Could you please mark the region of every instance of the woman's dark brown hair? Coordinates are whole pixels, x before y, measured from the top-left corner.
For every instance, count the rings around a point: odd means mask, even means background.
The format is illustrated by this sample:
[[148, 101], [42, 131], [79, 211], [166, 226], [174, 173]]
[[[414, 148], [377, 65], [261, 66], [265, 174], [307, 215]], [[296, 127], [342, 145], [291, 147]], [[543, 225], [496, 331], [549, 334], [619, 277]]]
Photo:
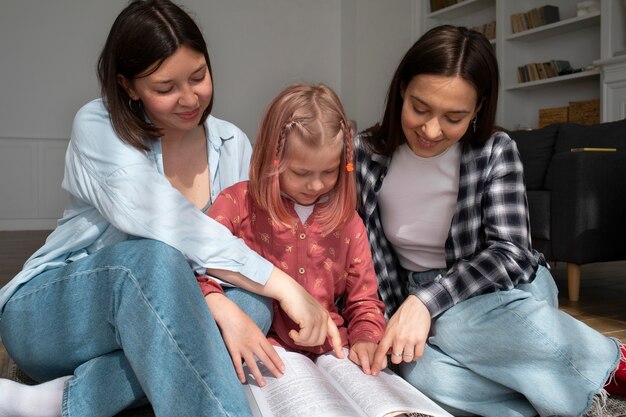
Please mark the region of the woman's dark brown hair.
[[451, 77], [459, 76], [473, 86], [477, 93], [477, 104], [481, 104], [481, 109], [477, 115], [476, 130], [468, 129], [461, 141], [478, 142], [486, 141], [494, 130], [497, 104], [499, 80], [497, 60], [492, 46], [485, 36], [467, 28], [448, 25], [443, 25], [431, 29], [422, 36], [417, 41], [407, 52], [401, 61], [393, 77], [388, 93], [385, 112], [382, 121], [365, 131], [364, 139], [373, 152], [389, 156], [406, 141], [401, 125], [401, 115], [403, 102], [402, 93], [414, 77], [421, 74], [438, 75]]
[[[136, 78], [146, 76], [157, 70], [163, 61], [175, 53], [181, 46], [185, 45], [204, 55], [210, 75], [211, 69], [207, 47], [201, 31], [190, 15], [172, 2], [165, 0], [134, 0], [118, 16], [114, 22], [98, 61], [97, 73], [101, 88], [101, 93], [111, 117], [113, 128], [122, 140], [139, 149], [148, 150], [145, 140], [154, 140], [161, 136], [160, 130], [146, 121], [140, 103], [132, 103], [128, 94], [118, 82], [118, 74], [130, 81]], [[199, 122], [204, 123], [212, 108], [213, 97]]]

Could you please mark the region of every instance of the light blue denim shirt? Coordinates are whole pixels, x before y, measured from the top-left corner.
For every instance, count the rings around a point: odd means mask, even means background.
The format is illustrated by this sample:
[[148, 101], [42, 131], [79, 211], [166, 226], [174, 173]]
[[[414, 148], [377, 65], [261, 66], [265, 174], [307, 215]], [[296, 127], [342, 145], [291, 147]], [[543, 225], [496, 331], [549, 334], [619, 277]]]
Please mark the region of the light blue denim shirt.
[[[243, 241], [235, 237], [224, 227], [199, 210], [170, 185], [164, 173], [160, 140], [152, 142], [150, 151], [142, 152], [120, 140], [112, 128], [108, 112], [100, 98], [81, 107], [74, 120], [71, 138], [66, 154], [63, 187], [70, 195], [70, 200], [61, 219], [42, 247], [26, 262], [22, 271], [0, 290], [0, 310], [20, 285], [42, 272], [82, 258], [106, 246], [137, 237], [159, 240], [177, 249], [186, 256], [194, 269], [217, 268], [238, 272], [256, 282], [265, 284], [274, 266], [248, 247]], [[247, 179], [252, 148], [245, 134], [232, 124], [210, 116], [205, 123], [207, 134], [212, 200], [223, 189], [237, 182]]]

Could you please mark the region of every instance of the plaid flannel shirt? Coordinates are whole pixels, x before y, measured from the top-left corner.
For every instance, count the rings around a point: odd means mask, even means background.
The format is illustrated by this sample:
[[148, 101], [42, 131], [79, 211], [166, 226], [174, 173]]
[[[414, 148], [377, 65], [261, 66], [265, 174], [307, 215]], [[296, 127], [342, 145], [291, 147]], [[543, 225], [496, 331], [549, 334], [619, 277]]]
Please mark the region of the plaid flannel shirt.
[[[505, 132], [497, 132], [481, 145], [463, 144], [457, 205], [445, 245], [447, 272], [426, 285], [421, 286], [414, 294], [425, 304], [433, 318], [460, 302], [474, 296], [495, 291], [512, 289], [518, 284], [532, 282], [539, 264], [545, 265], [543, 255], [532, 249], [526, 192], [523, 180], [523, 169], [515, 142]], [[359, 205], [358, 210], [366, 225], [379, 285], [380, 295], [386, 306], [386, 316], [390, 318], [407, 296], [407, 273], [400, 266], [393, 249], [383, 232], [378, 206], [378, 195], [392, 158], [370, 153], [362, 142], [361, 137], [355, 139], [355, 152]]]

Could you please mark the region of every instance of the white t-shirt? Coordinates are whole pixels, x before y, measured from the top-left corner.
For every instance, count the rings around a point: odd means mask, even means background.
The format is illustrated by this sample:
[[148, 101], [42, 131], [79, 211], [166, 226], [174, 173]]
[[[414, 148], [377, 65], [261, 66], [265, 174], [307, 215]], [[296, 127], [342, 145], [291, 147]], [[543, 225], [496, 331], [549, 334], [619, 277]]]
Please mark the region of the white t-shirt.
[[398, 255], [401, 266], [410, 271], [420, 271], [446, 267], [445, 256], [445, 242], [449, 232], [451, 221], [456, 209], [459, 183], [461, 144], [457, 143], [441, 154], [434, 157], [427, 158], [416, 156], [407, 144], [400, 146], [393, 154], [392, 161], [379, 194], [379, 206], [382, 224], [385, 235]]

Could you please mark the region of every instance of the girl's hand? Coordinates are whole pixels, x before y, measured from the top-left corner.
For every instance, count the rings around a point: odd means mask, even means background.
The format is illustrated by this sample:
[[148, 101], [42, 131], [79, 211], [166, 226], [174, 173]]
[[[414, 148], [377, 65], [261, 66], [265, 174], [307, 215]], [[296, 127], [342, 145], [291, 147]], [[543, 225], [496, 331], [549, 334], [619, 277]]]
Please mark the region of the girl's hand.
[[[364, 373], [368, 375], [373, 375], [371, 371], [371, 365], [373, 362], [376, 350], [378, 345], [376, 343], [364, 341], [358, 341], [350, 347], [349, 355], [349, 359], [361, 367]], [[381, 369], [384, 369], [387, 365], [387, 361], [385, 356]]]
[[251, 318], [234, 303], [221, 293], [211, 293], [204, 298], [220, 329], [226, 346], [231, 356], [237, 376], [241, 383], [246, 383], [246, 377], [243, 369], [242, 360], [246, 363], [261, 388], [266, 384], [256, 362], [257, 357], [274, 376], [281, 377], [285, 369], [284, 364], [268, 340]]
[[323, 344], [328, 336], [330, 343], [339, 358], [344, 358], [343, 353], [340, 334], [328, 311], [322, 306], [301, 286], [293, 279], [280, 269], [274, 268], [265, 285], [261, 285], [235, 272], [218, 269], [207, 269], [207, 274], [218, 277], [234, 285], [260, 295], [272, 298], [278, 301], [285, 312], [299, 327], [299, 331], [291, 330], [290, 335], [295, 343], [304, 346], [317, 346]]
[[403, 361], [408, 362], [414, 361], [418, 359], [423, 355], [424, 347], [428, 337], [431, 323], [431, 319], [429, 311], [419, 298], [414, 295], [409, 295], [389, 321], [375, 354], [371, 369], [373, 374], [376, 375], [383, 369], [386, 362], [386, 355], [391, 354], [391, 363], [398, 364]]

